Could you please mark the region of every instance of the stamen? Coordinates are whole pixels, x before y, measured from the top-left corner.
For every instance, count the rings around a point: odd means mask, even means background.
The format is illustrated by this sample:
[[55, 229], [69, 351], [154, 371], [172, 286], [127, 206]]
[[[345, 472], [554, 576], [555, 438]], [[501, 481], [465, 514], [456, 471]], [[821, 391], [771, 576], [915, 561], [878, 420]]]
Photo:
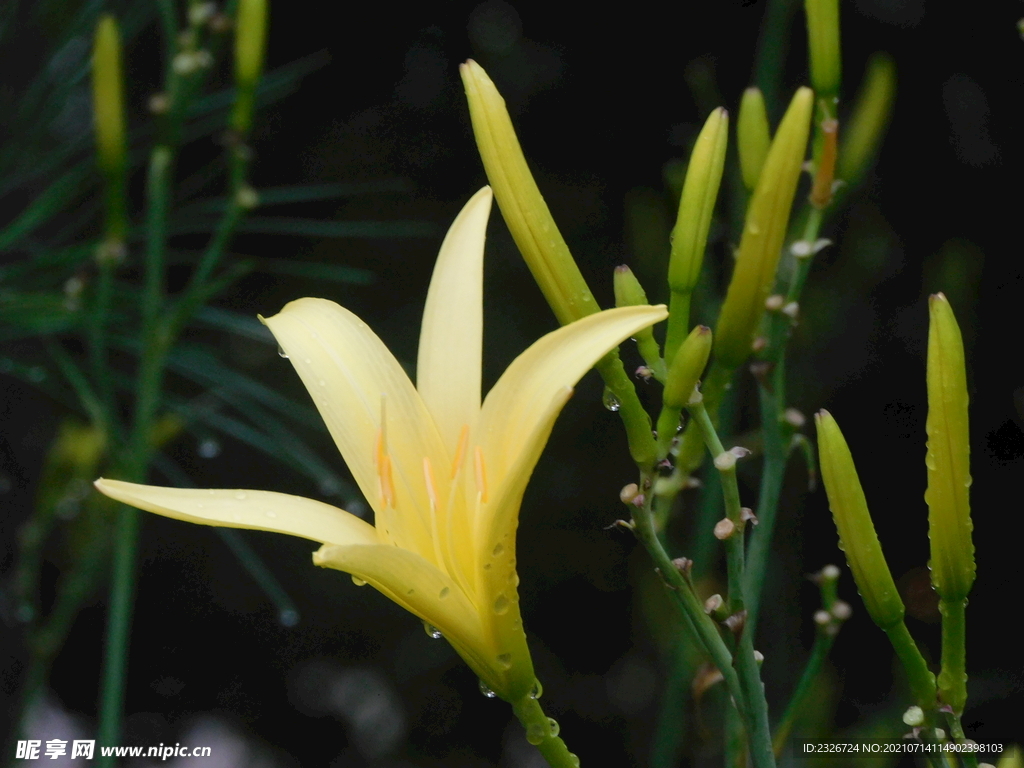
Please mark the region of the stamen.
[[395, 495], [394, 490], [391, 459], [387, 451], [386, 434], [386, 396], [382, 392], [381, 399], [381, 415], [380, 426], [376, 435], [374, 456], [378, 477], [379, 490], [382, 506], [394, 508]]
[[474, 453], [474, 467], [478, 492], [481, 502], [486, 503], [488, 495], [487, 490], [487, 484], [486, 469], [484, 457], [481, 446], [475, 446]]
[[388, 507], [395, 508], [395, 495], [393, 481], [391, 457], [386, 453], [382, 455], [380, 465], [378, 469], [382, 504]]
[[451, 471], [451, 479], [454, 479], [458, 473], [460, 467], [464, 456], [468, 441], [469, 433], [469, 425], [463, 425], [461, 429], [454, 459], [453, 459]]
[[432, 466], [428, 458], [424, 456], [423, 461], [423, 469], [426, 488], [427, 493], [431, 507], [432, 512], [436, 512], [439, 506], [436, 491]]

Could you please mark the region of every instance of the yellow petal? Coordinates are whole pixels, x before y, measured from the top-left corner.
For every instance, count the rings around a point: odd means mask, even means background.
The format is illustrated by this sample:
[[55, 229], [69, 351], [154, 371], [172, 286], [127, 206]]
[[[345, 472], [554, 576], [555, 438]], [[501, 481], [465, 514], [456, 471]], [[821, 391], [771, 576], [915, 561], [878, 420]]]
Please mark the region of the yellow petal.
[[208, 490], [173, 488], [142, 485], [101, 478], [94, 483], [97, 489], [109, 497], [144, 510], [182, 521], [208, 525], [280, 532], [324, 543], [341, 544], [378, 544], [377, 532], [372, 526], [349, 512], [315, 500], [274, 492], [226, 489]]
[[[450, 461], [428, 410], [406, 374], [382, 341], [354, 314], [332, 302], [323, 299], [307, 298], [291, 302], [277, 315], [265, 320], [306, 386], [357, 483], [377, 514], [376, 525], [382, 540], [417, 552], [432, 560], [434, 550], [429, 517], [430, 501], [422, 464], [425, 457], [436, 467], [448, 467]], [[383, 494], [375, 456], [380, 442], [390, 457], [393, 493]], [[438, 472], [436, 493], [444, 499], [448, 490], [448, 475]]]
[[[495, 499], [520, 496], [549, 435], [552, 424], [573, 386], [605, 353], [641, 329], [666, 318], [667, 312], [662, 304], [656, 307], [623, 307], [591, 315], [548, 334], [533, 344], [511, 364], [485, 399], [474, 441], [482, 447], [487, 476], [492, 484], [487, 495]], [[494, 519], [481, 521], [477, 529], [484, 538], [477, 542], [478, 549], [489, 553], [509, 529], [514, 530], [517, 505], [498, 505], [488, 504], [486, 515]], [[512, 485], [511, 492], [504, 484]]]
[[431, 413], [448, 451], [454, 455], [462, 427], [476, 422], [480, 407], [482, 339], [482, 293], [484, 244], [492, 197], [490, 187], [484, 187], [469, 200], [451, 226], [440, 249], [427, 297], [420, 338], [417, 371], [417, 389]]
[[479, 675], [491, 681], [495, 676], [491, 671], [496, 665], [488, 659], [488, 644], [485, 640], [479, 614], [473, 603], [454, 581], [422, 557], [397, 547], [380, 544], [369, 546], [351, 546], [327, 544], [314, 553], [313, 560], [316, 565], [342, 570], [361, 579], [377, 589], [390, 599], [440, 631]]

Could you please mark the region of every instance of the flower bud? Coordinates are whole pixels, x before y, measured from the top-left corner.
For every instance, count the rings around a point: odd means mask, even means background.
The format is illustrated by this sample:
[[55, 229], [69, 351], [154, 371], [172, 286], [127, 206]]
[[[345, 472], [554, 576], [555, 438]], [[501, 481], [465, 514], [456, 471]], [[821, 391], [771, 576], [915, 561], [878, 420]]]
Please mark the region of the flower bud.
[[[615, 268], [613, 275], [613, 284], [616, 307], [635, 306], [645, 306], [649, 304], [645, 291], [630, 268], [624, 264]], [[635, 333], [636, 342], [641, 355], [650, 366], [655, 366], [650, 375], [656, 370], [665, 371], [660, 361], [661, 357], [660, 347], [654, 337], [652, 328], [649, 326]]]
[[689, 297], [698, 283], [714, 208], [721, 182], [728, 139], [728, 112], [722, 108], [716, 108], [708, 117], [694, 145], [681, 194], [676, 222], [673, 229], [668, 281], [673, 296], [665, 346], [665, 362], [671, 363], [690, 326]]
[[727, 369], [737, 368], [750, 353], [753, 337], [775, 279], [775, 275], [806, 150], [813, 104], [813, 92], [805, 87], [797, 91], [775, 135], [747, 210], [746, 220], [730, 285], [718, 319], [715, 350], [719, 362]]
[[831, 103], [837, 97], [841, 79], [841, 60], [838, 0], [805, 0], [805, 10], [807, 18], [807, 24], [811, 82], [818, 96]]
[[928, 438], [926, 460], [928, 483], [925, 499], [929, 509], [929, 534], [931, 545], [931, 577], [934, 588], [942, 600], [957, 601], [965, 599], [975, 579], [974, 549], [971, 536], [973, 525], [970, 516], [969, 487], [971, 483], [969, 457], [968, 401], [964, 353], [960, 330], [946, 297], [940, 292], [929, 298], [930, 319], [927, 360], [927, 387], [929, 408], [926, 426]]
[[92, 66], [93, 104], [95, 136], [98, 166], [106, 179], [106, 241], [116, 244], [122, 243], [127, 234], [128, 225], [125, 198], [125, 175], [127, 167], [126, 130], [125, 125], [121, 44], [117, 22], [110, 14], [100, 17], [95, 33]]
[[838, 177], [853, 185], [857, 184], [864, 176], [876, 155], [891, 115], [896, 89], [896, 74], [894, 61], [886, 54], [876, 53], [869, 59], [863, 84], [855, 102], [851, 116], [844, 124], [843, 137], [838, 155]]
[[836, 422], [827, 411], [821, 410], [815, 417], [818, 435], [820, 468], [834, 520], [839, 533], [840, 543], [854, 577], [858, 590], [873, 621], [882, 629], [887, 630], [902, 623], [904, 607], [889, 570], [871, 520], [866, 501], [849, 448]]
[[486, 73], [476, 62], [470, 60], [459, 67], [467, 97], [474, 134], [487, 176], [506, 224], [535, 279], [560, 322], [566, 324], [596, 312], [599, 308], [556, 225], [531, 173], [522, 152], [503, 99]]
[[266, 44], [268, 11], [267, 0], [239, 0], [236, 23], [235, 44], [235, 79], [237, 96], [232, 116], [232, 128], [240, 134], [245, 135], [250, 129], [254, 107], [255, 93], [262, 71]]
[[707, 326], [696, 326], [680, 347], [668, 370], [663, 393], [663, 405], [657, 423], [658, 447], [658, 458], [663, 459], [669, 454], [671, 446], [680, 425], [680, 411], [689, 403], [708, 360], [712, 344], [712, 332]]
[[664, 405], [677, 411], [687, 405], [707, 363], [711, 350], [713, 337], [711, 329], [706, 326], [698, 325], [693, 329], [680, 348], [669, 369], [663, 396]]
[[743, 182], [748, 191], [754, 191], [771, 142], [770, 128], [763, 94], [759, 89], [752, 87], [746, 89], [741, 100], [737, 125], [737, 144]]

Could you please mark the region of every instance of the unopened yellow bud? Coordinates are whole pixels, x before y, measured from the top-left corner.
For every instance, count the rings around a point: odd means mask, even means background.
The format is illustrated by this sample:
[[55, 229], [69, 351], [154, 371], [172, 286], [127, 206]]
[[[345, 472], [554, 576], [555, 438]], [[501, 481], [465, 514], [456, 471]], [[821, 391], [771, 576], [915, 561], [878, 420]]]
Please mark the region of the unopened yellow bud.
[[657, 422], [658, 444], [658, 458], [663, 459], [668, 455], [679, 426], [680, 411], [689, 403], [694, 394], [698, 382], [707, 364], [712, 345], [712, 330], [706, 326], [696, 326], [679, 348], [668, 369], [663, 397], [663, 405]]
[[126, 140], [121, 53], [121, 44], [116, 20], [111, 15], [103, 15], [96, 27], [92, 62], [93, 70], [93, 102], [97, 152], [100, 167], [106, 174], [123, 172], [126, 159]]
[[95, 32], [92, 67], [94, 125], [98, 165], [105, 178], [105, 203], [106, 211], [105, 238], [107, 250], [119, 251], [127, 234], [128, 224], [125, 196], [125, 176], [127, 169], [127, 154], [120, 36], [117, 23], [111, 15], [104, 15], [100, 19]]
[[676, 222], [673, 230], [668, 280], [672, 295], [665, 348], [665, 359], [670, 365], [690, 326], [690, 297], [699, 280], [709, 230], [723, 172], [728, 138], [728, 114], [724, 108], [716, 108], [708, 117], [694, 145], [681, 194]]
[[754, 334], [772, 287], [806, 150], [814, 98], [813, 92], [805, 87], [797, 91], [774, 137], [749, 204], [736, 262], [726, 297], [718, 318], [715, 350], [718, 361], [728, 370], [739, 366], [749, 355]]
[[838, 155], [838, 177], [853, 185], [858, 183], [864, 176], [874, 159], [890, 119], [896, 88], [896, 73], [894, 61], [886, 54], [878, 52], [869, 59], [863, 85], [856, 99], [851, 116], [844, 125], [843, 138]]
[[236, 23], [235, 46], [235, 79], [237, 96], [232, 116], [232, 127], [240, 134], [247, 134], [250, 128], [254, 109], [255, 93], [262, 71], [266, 45], [268, 13], [267, 0], [239, 0]]
[[841, 79], [841, 61], [838, 0], [805, 0], [805, 9], [807, 21], [811, 82], [819, 97], [831, 102], [837, 97]]
[[556, 225], [525, 160], [503, 99], [486, 73], [476, 62], [468, 60], [460, 69], [469, 106], [474, 134], [487, 176], [506, 224], [535, 279], [560, 322], [566, 324], [596, 312], [599, 308]]
[[873, 621], [886, 631], [902, 623], [904, 608], [879, 543], [850, 451], [837, 423], [827, 411], [821, 410], [815, 417], [818, 436], [820, 467], [830, 506], [842, 546], [859, 592]]
[[971, 481], [969, 458], [968, 399], [964, 353], [960, 331], [950, 305], [942, 293], [930, 296], [929, 305], [930, 320], [927, 359], [927, 387], [929, 408], [926, 425], [928, 437], [926, 461], [928, 482], [925, 498], [929, 509], [929, 535], [931, 543], [931, 577], [934, 588], [942, 600], [957, 601], [965, 599], [975, 579], [975, 567], [969, 495]]
[[669, 287], [676, 292], [693, 292], [699, 279], [708, 234], [723, 172], [728, 139], [728, 112], [723, 108], [717, 108], [708, 117], [694, 145], [680, 198], [677, 218], [672, 235], [672, 247], [668, 275]]
[[694, 328], [681, 346], [669, 369], [663, 399], [665, 405], [679, 410], [687, 405], [706, 366], [711, 351], [713, 335], [711, 329], [706, 326], [699, 325]]
[[[615, 268], [613, 276], [613, 284], [616, 307], [635, 306], [645, 306], [649, 304], [646, 293], [633, 272], [628, 266], [622, 265]], [[659, 346], [653, 335], [652, 327], [648, 326], [635, 334], [638, 349], [647, 364], [652, 367], [652, 373], [664, 373], [664, 365], [661, 361], [661, 355]]]
[[740, 105], [737, 126], [737, 144], [742, 176], [744, 184], [749, 191], [754, 190], [769, 149], [771, 141], [770, 127], [763, 95], [759, 89], [751, 87], [744, 92]]

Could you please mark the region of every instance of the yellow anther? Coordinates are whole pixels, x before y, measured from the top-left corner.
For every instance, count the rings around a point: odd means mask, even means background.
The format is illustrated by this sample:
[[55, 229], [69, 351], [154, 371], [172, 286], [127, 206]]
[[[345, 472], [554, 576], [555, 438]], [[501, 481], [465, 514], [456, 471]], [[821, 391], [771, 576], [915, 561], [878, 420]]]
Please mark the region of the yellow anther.
[[485, 461], [482, 449], [479, 445], [474, 448], [474, 467], [478, 492], [481, 502], [486, 503], [488, 495], [487, 492], [487, 482]]
[[428, 458], [424, 456], [423, 461], [423, 470], [426, 489], [432, 512], [436, 512], [439, 506], [435, 485], [432, 466]]
[[452, 463], [451, 474], [451, 479], [454, 479], [458, 473], [467, 447], [469, 434], [469, 425], [463, 425], [460, 434], [454, 458]]

